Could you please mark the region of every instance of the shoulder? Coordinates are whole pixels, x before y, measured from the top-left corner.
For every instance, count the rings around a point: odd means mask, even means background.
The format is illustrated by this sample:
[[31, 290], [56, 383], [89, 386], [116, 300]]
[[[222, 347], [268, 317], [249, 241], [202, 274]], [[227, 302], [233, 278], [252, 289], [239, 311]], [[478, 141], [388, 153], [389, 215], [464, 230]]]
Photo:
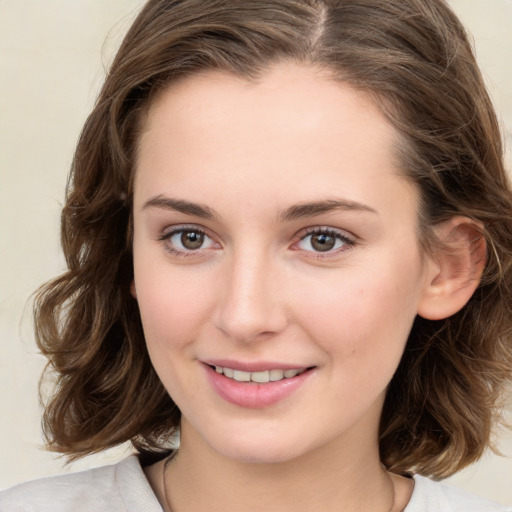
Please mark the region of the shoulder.
[[414, 477], [415, 487], [410, 501], [404, 512], [512, 512], [512, 507], [508, 507], [469, 493], [460, 489], [441, 482], [436, 482], [421, 476], [417, 475]]
[[161, 508], [145, 477], [144, 473], [136, 456], [130, 456], [117, 464], [75, 473], [35, 480], [21, 484], [0, 493], [0, 512], [140, 512], [161, 512]]

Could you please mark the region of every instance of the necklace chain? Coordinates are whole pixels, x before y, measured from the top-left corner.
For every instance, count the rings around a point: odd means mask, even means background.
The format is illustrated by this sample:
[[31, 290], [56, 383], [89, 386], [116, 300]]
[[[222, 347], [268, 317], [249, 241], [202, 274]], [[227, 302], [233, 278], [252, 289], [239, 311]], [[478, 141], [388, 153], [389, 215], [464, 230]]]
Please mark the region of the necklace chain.
[[389, 472], [388, 472], [386, 468], [383, 469], [388, 477], [391, 487], [392, 497], [391, 501], [391, 505], [388, 512], [393, 512], [395, 507], [396, 495], [395, 486], [392, 478]]
[[[167, 512], [173, 512], [168, 499], [166, 481], [166, 475], [167, 469], [174, 456], [177, 452], [175, 450], [172, 454], [167, 457], [164, 463], [162, 471], [162, 484], [164, 501], [164, 505]], [[396, 495], [395, 486], [392, 478], [388, 471], [384, 468], [383, 468], [387, 476], [391, 486], [391, 490], [392, 494], [391, 498], [391, 505], [388, 512], [393, 512], [395, 507]]]
[[167, 492], [166, 479], [166, 474], [169, 463], [171, 462], [174, 457], [177, 451], [173, 451], [166, 459], [163, 466], [162, 475], [162, 481], [164, 500], [164, 505], [166, 509], [167, 512], [173, 512], [173, 511], [169, 503]]

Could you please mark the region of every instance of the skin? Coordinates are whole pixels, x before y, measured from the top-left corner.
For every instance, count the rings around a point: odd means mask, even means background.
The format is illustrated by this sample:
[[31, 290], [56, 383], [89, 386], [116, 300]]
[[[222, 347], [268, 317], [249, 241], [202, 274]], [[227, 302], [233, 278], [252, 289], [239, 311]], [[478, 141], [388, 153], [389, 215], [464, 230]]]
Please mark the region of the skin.
[[[378, 455], [378, 426], [386, 388], [400, 360], [414, 317], [437, 296], [432, 284], [440, 263], [422, 257], [417, 234], [418, 191], [398, 171], [393, 151], [396, 134], [381, 112], [365, 95], [333, 80], [325, 73], [304, 65], [281, 63], [266, 70], [254, 83], [220, 71], [207, 71], [167, 88], [154, 102], [144, 120], [137, 159], [134, 192], [134, 294], [138, 300], [149, 353], [157, 373], [182, 412], [181, 447], [164, 476], [167, 495], [174, 512], [209, 510], [341, 510], [390, 510], [393, 480], [396, 499], [394, 510], [403, 510], [412, 492], [412, 481], [383, 472]], [[253, 409], [229, 403], [216, 393], [205, 375], [204, 360], [227, 358], [245, 362], [275, 361], [312, 369], [305, 383], [285, 399], [268, 407]], [[289, 214], [292, 206], [337, 200], [351, 205], [314, 213], [303, 209], [300, 217]], [[166, 502], [161, 463], [146, 470], [160, 502]], [[193, 237], [198, 229], [205, 232], [204, 243], [194, 250], [183, 247], [181, 235], [186, 227]], [[310, 229], [335, 237], [335, 246], [327, 251], [317, 251]], [[213, 215], [206, 218], [197, 211], [178, 211], [168, 198], [200, 205]]]

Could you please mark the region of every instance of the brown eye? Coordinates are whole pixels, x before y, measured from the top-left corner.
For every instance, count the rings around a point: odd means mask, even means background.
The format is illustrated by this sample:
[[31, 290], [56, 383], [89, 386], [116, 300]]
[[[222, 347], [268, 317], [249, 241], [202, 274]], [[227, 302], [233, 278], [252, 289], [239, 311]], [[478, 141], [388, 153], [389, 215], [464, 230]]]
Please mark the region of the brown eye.
[[189, 226], [177, 226], [172, 230], [163, 232], [159, 239], [163, 244], [164, 249], [175, 257], [195, 256], [197, 257], [211, 254], [211, 250], [220, 249], [220, 245], [214, 242], [214, 240], [199, 227]]
[[323, 252], [333, 249], [336, 243], [336, 238], [330, 234], [324, 233], [317, 234], [311, 235], [311, 245], [316, 251]]
[[309, 233], [302, 238], [297, 245], [301, 250], [313, 253], [329, 253], [332, 255], [336, 254], [340, 251], [345, 250], [354, 245], [354, 241], [341, 232], [328, 228], [324, 229], [320, 228]]
[[201, 248], [204, 242], [204, 233], [196, 231], [183, 231], [181, 234], [180, 240], [183, 247], [189, 250], [195, 250]]

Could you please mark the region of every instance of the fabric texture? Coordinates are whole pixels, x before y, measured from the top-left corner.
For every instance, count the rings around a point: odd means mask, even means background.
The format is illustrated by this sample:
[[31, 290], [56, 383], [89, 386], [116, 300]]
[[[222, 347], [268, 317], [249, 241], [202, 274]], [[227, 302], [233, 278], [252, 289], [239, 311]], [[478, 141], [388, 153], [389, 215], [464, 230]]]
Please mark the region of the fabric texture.
[[130, 456], [119, 463], [90, 470], [26, 482], [0, 493], [0, 512], [162, 512], [162, 508], [159, 503], [148, 482], [136, 456]]
[[[116, 464], [86, 471], [36, 480], [18, 485], [0, 493], [0, 512], [162, 512], [162, 509], [145, 476], [137, 457], [133, 455]], [[465, 492], [454, 487], [419, 476], [414, 476], [415, 486], [411, 501], [403, 512], [512, 512], [512, 507], [506, 507]]]

